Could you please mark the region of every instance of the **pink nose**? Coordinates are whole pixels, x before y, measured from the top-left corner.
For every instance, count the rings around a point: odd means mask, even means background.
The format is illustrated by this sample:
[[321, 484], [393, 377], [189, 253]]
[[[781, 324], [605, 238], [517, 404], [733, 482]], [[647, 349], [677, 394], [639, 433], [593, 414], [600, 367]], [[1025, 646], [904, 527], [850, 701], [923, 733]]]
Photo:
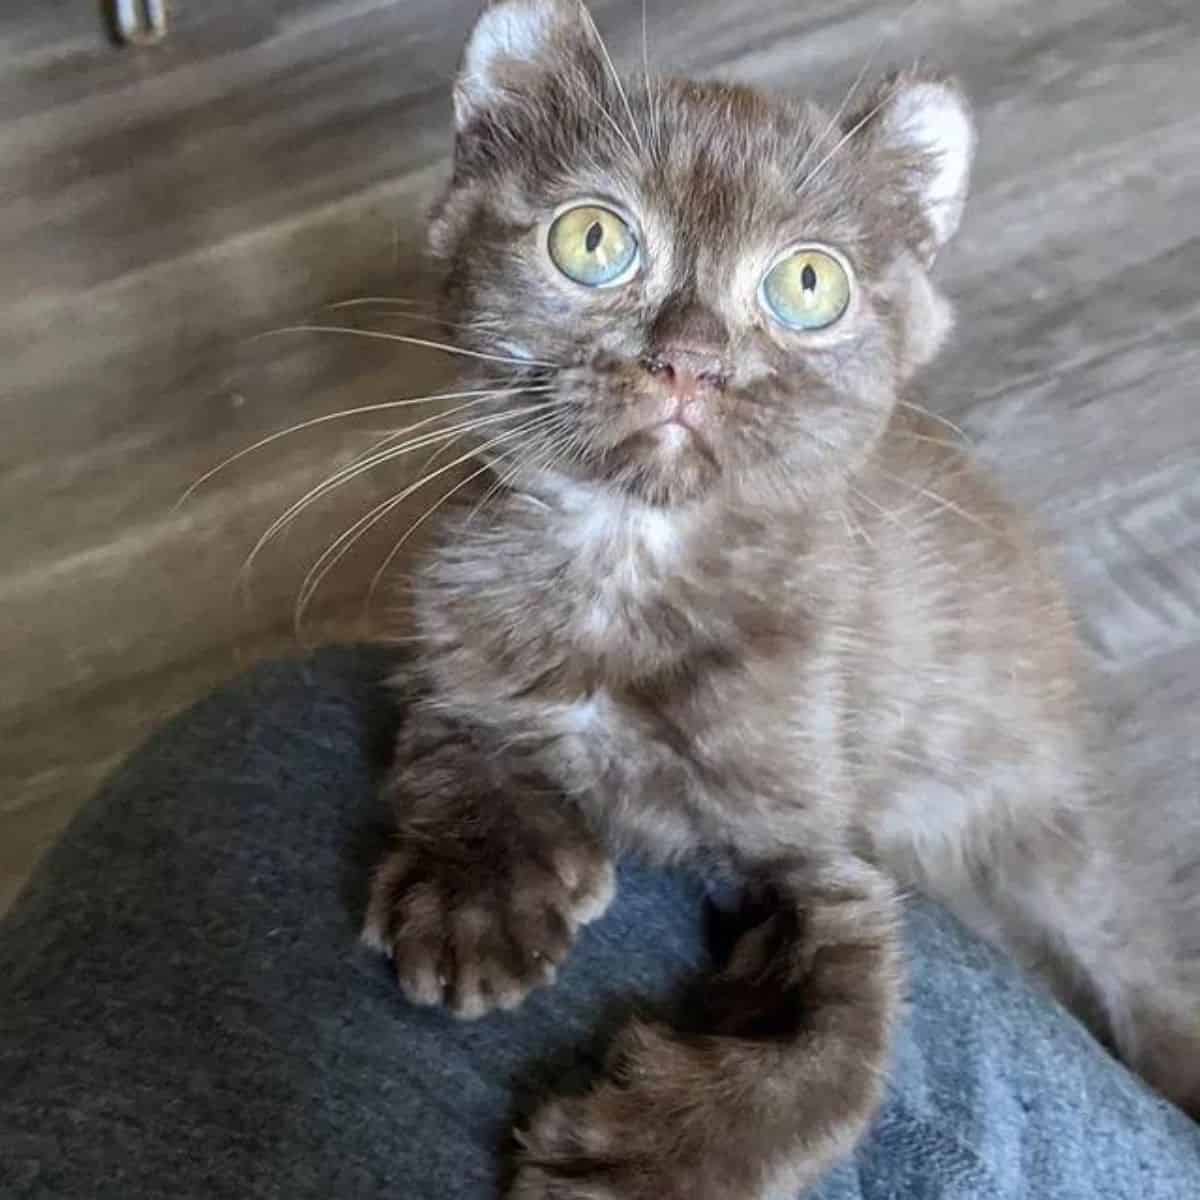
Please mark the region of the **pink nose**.
[[702, 348], [677, 345], [664, 347], [643, 357], [641, 363], [643, 368], [673, 391], [680, 394], [711, 390], [718, 391], [725, 389], [728, 381], [727, 368], [720, 356]]

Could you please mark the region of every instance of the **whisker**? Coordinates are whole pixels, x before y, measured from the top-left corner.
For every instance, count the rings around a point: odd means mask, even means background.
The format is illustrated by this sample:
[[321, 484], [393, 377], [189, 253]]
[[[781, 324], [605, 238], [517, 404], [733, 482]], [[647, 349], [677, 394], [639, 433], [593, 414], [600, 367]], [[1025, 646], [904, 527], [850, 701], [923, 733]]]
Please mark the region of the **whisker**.
[[371, 607], [378, 590], [388, 570], [412, 535], [447, 502], [463, 488], [480, 476], [492, 469], [490, 463], [485, 463], [446, 492], [415, 521], [409, 526], [393, 546], [372, 577], [364, 603], [363, 618], [369, 629]]
[[[924, 485], [915, 483], [880, 466], [876, 462], [875, 467], [882, 475], [915, 493], [938, 504], [938, 511], [950, 511], [969, 523], [994, 535], [1001, 532], [954, 501]], [[888, 519], [897, 522], [899, 527], [909, 536], [914, 532], [898, 521], [898, 516], [885, 508], [863, 491], [847, 481], [847, 485], [852, 492]], [[835, 449], [832, 443], [809, 431], [810, 439], [827, 448]], [[913, 505], [908, 505], [904, 511], [912, 511]]]
[[365, 473], [383, 464], [452, 436], [474, 431], [480, 427], [552, 407], [556, 402], [552, 400], [537, 405], [473, 420], [445, 430], [438, 430], [376, 454], [351, 468], [344, 468], [294, 502], [260, 537], [239, 571], [239, 578], [247, 578], [258, 556], [267, 545], [313, 503]]
[[802, 172], [810, 156], [839, 124], [853, 98], [857, 93], [886, 39], [886, 34], [877, 41], [825, 129], [806, 149], [796, 169], [797, 176]]
[[368, 296], [353, 298], [324, 305], [327, 310], [338, 310], [368, 305], [392, 305], [414, 307], [423, 302], [412, 298], [388, 296]]
[[588, 98], [599, 113], [603, 116], [625, 147], [631, 158], [636, 161], [639, 157], [637, 149], [604, 104], [601, 98], [589, 87], [583, 86], [580, 91]]
[[642, 42], [642, 51], [645, 85], [649, 94], [650, 71], [649, 66], [648, 35], [648, 0], [641, 0], [641, 20]]
[[[372, 602], [386, 573], [410, 537], [439, 509], [456, 493], [486, 472], [494, 469], [492, 462], [485, 462], [482, 467], [454, 487], [428, 509], [406, 529], [372, 577], [364, 606], [364, 621], [370, 626]], [[553, 431], [554, 422], [564, 420], [562, 414], [551, 414], [545, 419], [535, 419], [515, 433], [527, 433], [541, 426], [548, 426]], [[492, 486], [467, 517], [466, 525], [473, 521], [476, 514], [505, 481], [512, 478], [511, 474]], [[494, 448], [494, 442], [487, 448], [481, 448], [480, 453]]]
[[649, 140], [654, 158], [661, 158], [661, 121], [654, 95], [649, 60], [648, 13], [648, 0], [642, 0], [641, 7], [642, 41], [642, 51], [645, 93], [650, 123]]
[[965, 521], [989, 533], [996, 534], [1001, 532], [964, 508], [956, 502], [925, 486], [913, 482], [877, 466], [876, 467], [883, 475], [922, 496], [938, 504], [938, 511], [950, 511]]
[[[814, 151], [838, 125], [890, 35], [886, 30], [876, 42], [829, 123], [821, 134], [806, 150], [797, 169], [797, 175], [802, 170], [809, 157]], [[908, 0], [896, 18], [896, 22], [901, 22], [911, 14], [912, 10], [922, 3], [922, 0]], [[809, 182], [807, 178], [801, 186], [805, 186]], [[834, 147], [834, 154], [839, 147]]]
[[[369, 458], [383, 450], [387, 446], [394, 444], [412, 430], [413, 426], [407, 426], [388, 434], [373, 443], [359, 455], [355, 455], [342, 469], [346, 470], [362, 466]], [[434, 447], [433, 454], [427, 456], [425, 462], [421, 463], [419, 470], [424, 470], [429, 467], [451, 446], [466, 437], [467, 433], [458, 433], [448, 440], [442, 440]], [[453, 416], [455, 411], [445, 415]]]
[[[872, 48], [865, 61], [835, 113], [822, 133], [804, 152], [797, 170], [798, 175], [804, 168], [804, 164], [809, 161], [809, 156], [837, 127], [854, 97], [862, 86], [864, 80], [888, 39], [888, 32], [884, 32]], [[913, 9], [922, 4], [923, 0], [909, 0], [896, 18], [900, 22], [910, 15]], [[813, 175], [825, 165], [823, 161], [817, 167], [814, 173], [799, 186], [803, 188], [808, 185]], [[874, 108], [859, 125], [862, 125], [878, 112], [878, 108]], [[835, 146], [828, 157], [833, 157], [841, 148], [845, 141]], [[857, 132], [858, 126], [851, 131], [850, 136]]]
[[537, 417], [532, 422], [501, 434], [481, 447], [473, 448], [449, 463], [422, 477], [373, 509], [340, 535], [323, 553], [307, 574], [302, 584], [294, 614], [294, 624], [298, 634], [302, 626], [304, 614], [326, 577], [365, 534], [396, 508], [428, 483], [482, 453], [489, 447], [526, 433], [538, 423]]
[[512, 469], [497, 477], [492, 486], [476, 504], [467, 518], [465, 525], [469, 526], [490, 499], [508, 485], [528, 463], [518, 454], [516, 462]]
[[281, 439], [326, 423], [378, 412], [421, 404], [474, 397], [497, 397], [541, 389], [530, 387], [518, 387], [498, 391], [494, 389], [446, 393], [391, 401], [344, 410], [310, 419], [267, 436], [232, 455], [203, 474], [187, 488], [171, 510], [172, 516], [207, 482], [230, 466], [251, 454]]
[[421, 474], [430, 469], [442, 455], [451, 449], [467, 435], [461, 433], [437, 446], [430, 455], [426, 457], [417, 472]]
[[557, 369], [559, 364], [537, 359], [502, 356], [467, 349], [436, 341], [373, 330], [361, 330], [345, 326], [336, 326], [301, 324], [268, 331], [251, 339], [255, 341], [274, 336], [295, 333], [320, 333], [339, 334], [384, 340], [476, 359], [525, 367], [534, 366]]
[[861, 522], [856, 519], [852, 513], [842, 509], [840, 514], [848, 534], [852, 539], [856, 536], [861, 538], [871, 549], [875, 549], [875, 542], [870, 536]]
[[802, 181], [796, 190], [797, 194], [809, 186], [817, 176], [853, 137], [872, 119], [882, 110], [895, 94], [895, 87], [887, 89], [882, 98], [867, 111], [838, 141]]
[[943, 416], [927, 408], [913, 402], [898, 400], [898, 405], [924, 416], [944, 426], [959, 436], [968, 447], [973, 445], [972, 439], [962, 428]]
[[892, 435], [908, 440], [915, 441], [961, 452], [966, 448], [962, 442], [928, 436], [905, 430], [892, 430]]
[[523, 457], [518, 449], [516, 465], [511, 470], [500, 476], [489, 490], [475, 506], [464, 524], [469, 526], [488, 501], [503, 488], [509, 485], [518, 474], [527, 467], [549, 461], [553, 456], [556, 447], [562, 443], [562, 439], [556, 440], [556, 436], [569, 427], [570, 421], [568, 414], [557, 414], [557, 423], [553, 421], [549, 422], [539, 431], [547, 441], [543, 454], [534, 461], [529, 456]]
[[[418, 476], [425, 476], [441, 456], [462, 440], [465, 434], [460, 434], [438, 446], [424, 461], [418, 471]], [[382, 572], [377, 572], [373, 578], [364, 602], [363, 614], [364, 628], [369, 631], [370, 623], [370, 610], [378, 583], [382, 576]], [[390, 565], [391, 555], [386, 565]]]
[[[866, 504], [895, 526], [907, 537], [913, 536], [913, 532], [900, 520], [897, 514], [888, 509], [848, 479], [844, 481], [847, 490]], [[835, 443], [809, 429], [804, 435], [811, 441], [823, 448], [837, 453], [839, 449]], [[863, 528], [862, 532], [865, 537], [867, 532]]]
[[610, 75], [622, 101], [630, 122], [631, 129], [642, 151], [643, 156], [648, 158], [648, 152], [626, 91], [606, 44], [586, 4], [580, 0], [580, 9], [585, 21], [588, 26], [606, 63]]
[[461, 423], [441, 429], [435, 429], [385, 451], [381, 447], [410, 434], [416, 429], [436, 421], [450, 417], [483, 401], [471, 402], [410, 425], [383, 439], [378, 445], [382, 453], [372, 458], [370, 453], [360, 456], [350, 464], [336, 472], [325, 483], [329, 485], [339, 484], [383, 463], [411, 452], [444, 441], [451, 434], [461, 437], [481, 427], [554, 406], [556, 401], [545, 401], [538, 404], [483, 417], [472, 417]]
[[392, 310], [375, 314], [376, 319], [415, 321], [449, 329], [478, 334], [501, 333], [506, 328], [499, 320], [479, 319], [469, 322], [455, 322], [427, 312], [409, 311], [407, 306], [396, 312], [392, 302], [382, 298], [365, 298], [361, 300], [325, 306], [328, 309], [339, 309], [351, 306], [364, 307], [368, 305]]
[[[847, 487], [854, 495], [867, 504], [887, 520], [894, 525], [907, 537], [912, 537], [914, 532], [902, 522], [897, 514], [886, 508], [854, 484], [847, 482]], [[866, 537], [865, 529], [862, 531]]]
[[[372, 527], [427, 483], [479, 454], [483, 448], [474, 448], [437, 471], [423, 474], [418, 480], [395, 495], [377, 505], [336, 538], [311, 567], [301, 586], [295, 614], [296, 627], [298, 632], [305, 611], [319, 587], [328, 574]], [[490, 446], [522, 434], [538, 422], [534, 421], [525, 426], [507, 431], [484, 445]]]

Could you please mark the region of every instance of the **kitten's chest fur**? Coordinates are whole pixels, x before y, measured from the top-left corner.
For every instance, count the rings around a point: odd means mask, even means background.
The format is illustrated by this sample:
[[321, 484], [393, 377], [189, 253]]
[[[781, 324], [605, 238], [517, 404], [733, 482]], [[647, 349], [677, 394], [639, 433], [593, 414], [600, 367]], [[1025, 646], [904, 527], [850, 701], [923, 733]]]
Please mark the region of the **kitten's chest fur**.
[[696, 511], [667, 511], [565, 487], [554, 505], [529, 497], [514, 497], [487, 530], [464, 529], [442, 547], [422, 592], [423, 625], [441, 647], [473, 658], [482, 688], [500, 687], [506, 696], [570, 702], [590, 700], [599, 692], [634, 702], [653, 693], [664, 706], [709, 674], [747, 663], [783, 638], [793, 644], [803, 636], [805, 612], [816, 600], [779, 578], [780, 570], [795, 575], [803, 534], [767, 540], [760, 524]]
[[[915, 504], [910, 484], [888, 493], [895, 464], [855, 484], [871, 501], [856, 508], [831, 504], [819, 515], [742, 513], [726, 503], [706, 510], [661, 511], [566, 486], [542, 499], [512, 494], [484, 523], [449, 531], [418, 587], [418, 613], [439, 695], [449, 704], [487, 711], [490, 725], [540, 731], [545, 757], [565, 787], [593, 798], [619, 826], [661, 849], [749, 843], [756, 853], [808, 836], [814, 820], [858, 827], [890, 857], [909, 856], [913, 841], [961, 843], [974, 814], [994, 807], [995, 792], [1041, 794], [1056, 781], [1036, 777], [1061, 762], [1076, 728], [1069, 619], [1035, 558], [971, 471], [954, 469], [938, 480], [938, 498]], [[981, 512], [1002, 527], [965, 522], [955, 510]]]
[[447, 542], [422, 590], [422, 626], [432, 642], [440, 692], [488, 707], [495, 721], [540, 729], [546, 756], [568, 790], [595, 798], [622, 830], [677, 849], [724, 844], [748, 797], [778, 790], [767, 784], [781, 761], [780, 733], [791, 726], [814, 590], [793, 584], [806, 535], [769, 538], [758, 522], [700, 512], [666, 512], [567, 489], [549, 503], [516, 496], [491, 527]]

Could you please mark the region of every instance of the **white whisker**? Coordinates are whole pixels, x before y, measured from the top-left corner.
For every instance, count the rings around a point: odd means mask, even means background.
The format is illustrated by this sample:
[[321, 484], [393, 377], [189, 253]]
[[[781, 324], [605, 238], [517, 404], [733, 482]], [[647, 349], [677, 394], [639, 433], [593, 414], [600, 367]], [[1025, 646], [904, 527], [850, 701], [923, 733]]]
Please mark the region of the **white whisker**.
[[352, 467], [343, 469], [312, 489], [289, 507], [261, 536], [242, 566], [238, 577], [247, 578], [258, 556], [267, 545], [313, 503], [365, 473], [383, 464], [452, 436], [472, 432], [478, 428], [554, 406], [556, 402], [552, 400], [541, 404], [473, 420], [445, 430], [438, 430], [376, 454]]
[[970, 437], [962, 428], [943, 416], [927, 408], [913, 402], [898, 400], [898, 405], [924, 416], [944, 426], [963, 439], [964, 443], [968, 446], [973, 444]]
[[797, 176], [801, 173], [813, 153], [839, 124], [866, 76], [886, 38], [879, 38], [826, 127], [816, 139], [807, 147], [796, 169]]
[[925, 498], [933, 501], [939, 506], [935, 511], [950, 511], [965, 521], [989, 533], [1000, 534], [998, 530], [954, 501], [927, 487], [885, 470], [881, 467], [877, 467], [881, 474]]
[[[898, 515], [885, 507], [855, 485], [847, 483], [848, 490], [878, 513], [907, 537], [913, 537], [913, 531], [901, 521]], [[865, 537], [865, 528], [863, 532]]]
[[373, 509], [340, 535], [323, 553], [307, 574], [302, 584], [294, 615], [294, 623], [298, 633], [302, 625], [304, 613], [326, 577], [365, 534], [396, 508], [428, 483], [484, 452], [490, 447], [525, 434], [539, 422], [535, 420], [513, 430], [508, 430], [481, 446], [473, 448], [449, 463], [422, 477]]
[[268, 331], [252, 339], [256, 340], [291, 333], [320, 333], [339, 334], [384, 340], [476, 359], [524, 367], [535, 366], [556, 369], [559, 364], [537, 359], [502, 356], [453, 346], [447, 343], [372, 330], [360, 330], [345, 326], [334, 326], [302, 324]]
[[459, 433], [452, 438], [439, 444], [423, 462], [418, 470], [418, 474], [422, 474], [432, 468], [433, 464], [444, 454], [448, 452], [467, 435], [463, 433]]
[[509, 484], [523, 470], [532, 465], [538, 465], [551, 459], [557, 447], [565, 442], [558, 435], [571, 426], [568, 414], [557, 414], [557, 421], [549, 421], [539, 431], [547, 442], [542, 455], [532, 462], [529, 457], [523, 457], [518, 449], [516, 456], [517, 461], [511, 470], [500, 476], [489, 490], [474, 507], [465, 524], [469, 525], [492, 497]]
[[625, 88], [609, 52], [608, 48], [586, 4], [580, 0], [581, 12], [591, 32], [604, 59], [611, 77], [621, 99], [630, 122], [631, 129], [642, 151], [643, 156], [648, 157], [648, 152]]
[[661, 157], [661, 122], [654, 95], [649, 59], [648, 10], [648, 0], [641, 1], [642, 49], [644, 84], [650, 124], [649, 133], [649, 142], [653, 156], [656, 160]]
[[[885, 507], [848, 479], [844, 483], [848, 491], [865, 503], [888, 521], [897, 527], [906, 537], [911, 537], [913, 533], [900, 519], [898, 515]], [[825, 449], [838, 453], [840, 449], [835, 443], [808, 429], [805, 435], [811, 441]], [[863, 528], [862, 532], [866, 537], [866, 532]]]
[[331, 310], [338, 310], [368, 305], [391, 305], [415, 307], [424, 302], [411, 298], [387, 296], [367, 296], [353, 298], [328, 304], [325, 308]]
[[584, 86], [581, 91], [589, 99], [600, 114], [608, 123], [625, 147], [631, 158], [636, 161], [639, 156], [637, 149], [630, 140], [628, 136], [605, 106], [599, 96], [589, 87]]
[[[878, 39], [825, 130], [808, 148], [802, 158], [797, 171], [802, 170], [810, 155], [838, 125], [890, 35], [888, 30]], [[901, 23], [923, 0], [909, 0], [895, 19]]]
[[906, 440], [914, 441], [937, 446], [956, 451], [961, 451], [965, 449], [962, 442], [956, 441], [919, 434], [908, 430], [892, 430], [893, 436], [899, 436]]
[[798, 194], [809, 186], [817, 176], [853, 137], [872, 119], [880, 112], [893, 97], [895, 89], [892, 88], [860, 118], [849, 129], [801, 182], [796, 190]]
[[407, 528], [391, 549], [372, 577], [364, 603], [363, 618], [369, 628], [370, 612], [376, 594], [388, 570], [412, 535], [447, 502], [464, 487], [492, 469], [491, 463], [485, 463], [446, 492]]
[[477, 334], [503, 333], [506, 327], [501, 321], [489, 319], [478, 319], [468, 322], [458, 322], [449, 320], [429, 312], [411, 311], [407, 305], [397, 310], [397, 306], [381, 298], [371, 300], [366, 299], [326, 306], [326, 309], [340, 309], [352, 306], [359, 307], [371, 306], [384, 308], [388, 311], [373, 314], [376, 319], [413, 321], [442, 328]]
[[170, 511], [174, 514], [207, 482], [230, 466], [256, 451], [284, 438], [326, 423], [394, 409], [422, 404], [473, 397], [489, 398], [548, 389], [541, 387], [516, 388], [498, 390], [494, 389], [446, 393], [379, 403], [321, 415], [267, 436], [232, 455], [200, 476], [182, 495]]

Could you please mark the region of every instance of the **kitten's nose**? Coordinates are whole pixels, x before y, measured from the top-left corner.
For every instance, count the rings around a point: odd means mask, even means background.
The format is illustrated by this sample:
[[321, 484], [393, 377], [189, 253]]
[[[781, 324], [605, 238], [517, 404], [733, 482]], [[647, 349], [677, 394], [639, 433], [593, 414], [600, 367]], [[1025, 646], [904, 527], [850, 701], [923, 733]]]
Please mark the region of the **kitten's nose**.
[[727, 368], [722, 358], [710, 350], [689, 346], [668, 346], [641, 358], [642, 368], [676, 393], [694, 393], [705, 390], [723, 390], [728, 382]]
[[703, 391], [724, 389], [728, 381], [728, 364], [724, 353], [728, 347], [728, 335], [723, 323], [714, 312], [689, 295], [678, 295], [670, 299], [656, 317], [650, 332], [648, 352], [642, 359], [642, 366], [674, 391], [694, 394]]

